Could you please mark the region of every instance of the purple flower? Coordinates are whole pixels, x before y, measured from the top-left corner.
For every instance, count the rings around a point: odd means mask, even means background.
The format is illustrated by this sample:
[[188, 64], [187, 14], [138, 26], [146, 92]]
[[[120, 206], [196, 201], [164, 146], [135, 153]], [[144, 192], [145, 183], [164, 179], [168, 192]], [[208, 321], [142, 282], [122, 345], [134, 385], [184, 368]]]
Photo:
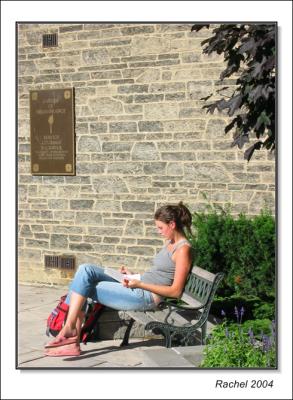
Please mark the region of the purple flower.
[[263, 335], [262, 339], [263, 347], [263, 351], [266, 352], [270, 349], [271, 345], [270, 337], [266, 335]]
[[221, 312], [221, 316], [225, 317], [226, 315], [225, 311], [222, 309]]
[[244, 315], [245, 310], [243, 306], [242, 306], [240, 310], [240, 323], [241, 323], [243, 315]]
[[255, 343], [254, 334], [252, 328], [249, 328], [248, 333], [248, 334], [250, 338], [250, 343], [253, 345]]
[[239, 323], [239, 312], [237, 306], [235, 306], [234, 309], [234, 314], [235, 314], [237, 318], [237, 322]]

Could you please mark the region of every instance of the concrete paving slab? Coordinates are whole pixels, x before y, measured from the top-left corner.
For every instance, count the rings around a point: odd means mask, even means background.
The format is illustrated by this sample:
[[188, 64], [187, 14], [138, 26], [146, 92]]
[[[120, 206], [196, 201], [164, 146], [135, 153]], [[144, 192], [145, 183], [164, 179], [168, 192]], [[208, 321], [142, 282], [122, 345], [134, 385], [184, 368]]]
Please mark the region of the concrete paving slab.
[[168, 367], [166, 368], [174, 367], [178, 368], [179, 367], [192, 367], [193, 365], [178, 353], [174, 352], [171, 348], [162, 348], [160, 349], [149, 349], [144, 352], [145, 361], [149, 360], [150, 365], [157, 367]]

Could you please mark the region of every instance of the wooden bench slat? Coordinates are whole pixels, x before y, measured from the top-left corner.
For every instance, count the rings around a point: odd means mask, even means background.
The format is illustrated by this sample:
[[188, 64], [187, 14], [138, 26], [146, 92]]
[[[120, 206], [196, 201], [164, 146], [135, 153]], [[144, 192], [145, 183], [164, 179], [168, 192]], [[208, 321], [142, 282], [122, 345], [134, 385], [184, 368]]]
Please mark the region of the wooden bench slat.
[[182, 300], [189, 305], [195, 307], [200, 307], [202, 304], [203, 303], [195, 299], [186, 293], [183, 293], [182, 297], [181, 295], [181, 300]]
[[199, 267], [195, 266], [194, 266], [191, 271], [191, 273], [196, 275], [209, 281], [213, 282], [215, 278], [215, 274], [214, 274]]

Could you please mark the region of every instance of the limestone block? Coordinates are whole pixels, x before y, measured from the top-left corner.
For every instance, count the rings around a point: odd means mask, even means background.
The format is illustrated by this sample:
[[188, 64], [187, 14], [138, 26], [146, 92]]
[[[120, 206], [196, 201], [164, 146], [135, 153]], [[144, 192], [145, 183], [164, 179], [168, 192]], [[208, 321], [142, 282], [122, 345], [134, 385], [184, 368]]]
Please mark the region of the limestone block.
[[134, 176], [125, 178], [125, 183], [126, 181], [127, 185], [131, 190], [132, 191], [134, 187], [135, 188], [150, 187], [151, 185], [151, 177], [145, 176], [138, 176], [132, 177]]
[[114, 46], [122, 46], [131, 44], [131, 39], [113, 39], [109, 40], [103, 40], [91, 41], [91, 44], [89, 44], [93, 47], [99, 46], [103, 47]]
[[20, 236], [25, 237], [23, 236], [28, 237], [33, 237], [33, 235], [31, 229], [29, 225], [24, 225], [26, 224], [22, 225], [19, 232]]
[[111, 57], [118, 57], [129, 56], [131, 53], [131, 47], [129, 44], [128, 46], [114, 47], [112, 48], [111, 46], [108, 50], [108, 52]]
[[90, 76], [89, 73], [85, 72], [76, 72], [78, 73], [66, 74], [62, 74], [62, 78], [64, 82], [73, 81], [85, 81], [89, 80]]
[[99, 122], [95, 123], [90, 123], [89, 125], [90, 133], [93, 135], [95, 135], [99, 133], [106, 133], [107, 131], [107, 123]]
[[123, 179], [119, 177], [115, 176], [111, 176], [107, 175], [109, 176], [102, 176], [94, 178], [93, 179], [93, 189], [98, 193], [127, 193], [129, 192], [127, 187]]
[[159, 159], [159, 155], [156, 147], [154, 143], [152, 142], [142, 142], [140, 143], [136, 143], [132, 151], [132, 159], [135, 160], [157, 160]]
[[234, 173], [232, 174], [235, 182], [240, 182], [253, 183], [257, 183], [261, 181], [260, 178], [260, 174], [254, 173]]
[[[234, 151], [233, 150], [228, 152], [222, 152], [220, 151], [216, 152], [209, 150], [207, 151], [197, 152], [197, 160], [200, 161], [210, 161], [215, 160], [213, 161], [230, 160], [236, 160], [236, 155]], [[231, 166], [232, 171], [233, 170], [233, 166]]]
[[[101, 174], [105, 172], [106, 167], [105, 163], [95, 163], [91, 161], [87, 162], [89, 163], [80, 163], [82, 162], [77, 163], [76, 169], [76, 173], [80, 175], [94, 175]], [[88, 189], [90, 188], [87, 185]]]
[[35, 60], [35, 63], [38, 69], [42, 70], [43, 69], [50, 69], [59, 68], [61, 64], [60, 59], [58, 58], [46, 58], [42, 59], [39, 59]]
[[101, 150], [100, 142], [98, 137], [88, 136], [83, 136], [79, 138], [77, 149], [78, 147], [78, 151], [83, 152], [100, 152]]
[[88, 243], [70, 243], [69, 245], [69, 249], [72, 251], [82, 251], [84, 252], [93, 251], [93, 245], [92, 245]]
[[129, 246], [128, 249], [128, 253], [131, 254], [140, 255], [149, 256], [153, 256], [154, 254], [154, 252], [153, 248], [145, 246]]
[[[181, 138], [194, 138], [194, 132], [196, 137], [196, 138], [200, 138], [197, 136], [201, 136], [203, 131], [204, 131], [206, 123], [205, 119], [195, 119], [191, 120], [175, 120], [163, 121], [164, 129], [164, 131], [169, 132], [176, 132], [176, 139]], [[180, 134], [182, 132], [192, 132], [192, 135], [189, 135], [189, 136], [184, 133]], [[197, 133], [196, 132], [200, 132], [200, 135]]]
[[118, 89], [118, 93], [124, 94], [133, 93], [144, 93], [148, 92], [148, 85], [125, 85], [123, 86], [119, 86]]
[[169, 92], [176, 92], [185, 91], [185, 84], [180, 82], [174, 82], [170, 83], [156, 83], [150, 84], [149, 91], [150, 93]]
[[206, 133], [206, 138], [209, 139], [214, 139], [223, 138], [224, 141], [225, 137], [225, 132], [224, 130], [227, 124], [227, 120], [218, 118], [216, 119], [210, 119], [207, 124]]
[[[71, 223], [74, 219], [74, 215], [75, 216], [74, 212], [70, 211], [54, 211], [54, 218], [56, 220], [70, 221]], [[49, 217], [47, 210], [46, 212], [45, 210], [43, 218], [49, 219], [50, 215]], [[51, 217], [52, 218], [53, 220], [53, 217]]]
[[51, 209], [68, 209], [68, 200], [62, 199], [48, 199], [48, 208]]
[[167, 163], [165, 162], [154, 162], [150, 163], [144, 163], [143, 170], [145, 174], [150, 175], [155, 174], [159, 174], [164, 175], [166, 172], [166, 167]]
[[68, 185], [67, 183], [67, 186], [62, 187], [58, 187], [57, 193], [58, 197], [63, 197], [67, 198], [78, 197], [79, 195], [80, 189], [78, 186], [72, 185]]
[[114, 212], [122, 210], [121, 209], [119, 200], [109, 200], [111, 199], [105, 200], [97, 199], [97, 201], [95, 203], [94, 209], [98, 211], [102, 211], [107, 210], [110, 212]]
[[102, 147], [102, 151], [105, 152], [128, 152], [130, 151], [132, 147], [132, 143], [111, 142], [110, 142], [106, 142], [108, 143], [103, 143]]
[[137, 82], [142, 83], [147, 83], [160, 80], [160, 71], [157, 69], [146, 69], [145, 71], [140, 74], [136, 80]]
[[184, 165], [184, 175], [186, 179], [193, 180], [199, 182], [230, 182], [231, 180], [230, 176], [226, 172], [223, 167], [219, 164], [209, 163], [190, 163]]
[[42, 262], [42, 249], [38, 250], [39, 249], [32, 249], [20, 247], [18, 250], [18, 256], [20, 260], [25, 260], [37, 262]]
[[158, 53], [165, 53], [169, 51], [171, 47], [171, 44], [170, 39], [168, 39], [161, 37], [139, 37], [135, 36], [132, 41], [131, 52], [132, 55], [136, 55], [153, 53], [157, 54]]
[[128, 220], [127, 223], [124, 233], [124, 235], [129, 236], [141, 236], [144, 234], [144, 230], [143, 221], [132, 220]]
[[93, 208], [94, 200], [78, 199], [80, 200], [70, 200], [70, 209], [73, 210], [87, 209], [91, 209]]
[[116, 133], [127, 132], [137, 132], [137, 126], [136, 122], [125, 122], [119, 121], [121, 122], [117, 122], [109, 123], [109, 130], [112, 134], [112, 132]]
[[60, 74], [43, 74], [35, 77], [34, 82], [35, 84], [49, 82], [60, 82], [61, 80]]
[[124, 265], [132, 269], [135, 264], [137, 257], [135, 256], [125, 255], [120, 253], [118, 254], [112, 254], [110, 255], [104, 254], [101, 256], [102, 262], [103, 265], [107, 265], [113, 267], [121, 267], [119, 266]]
[[183, 164], [181, 163], [177, 163], [169, 162], [167, 168], [167, 175], [177, 176], [179, 175], [183, 175]]
[[253, 195], [253, 191], [241, 191], [237, 192], [232, 192], [232, 202], [242, 203], [249, 202], [251, 199]]
[[181, 145], [181, 149], [184, 150], [194, 150], [192, 151], [201, 150], [210, 150], [211, 145], [210, 142], [203, 140], [199, 140], [195, 141], [187, 140], [189, 141], [182, 142]]
[[123, 112], [123, 107], [120, 101], [117, 101], [112, 99], [108, 97], [99, 97], [101, 98], [91, 99], [89, 101], [89, 106], [94, 114], [97, 115], [106, 115], [119, 114]]
[[163, 126], [162, 122], [158, 121], [139, 121], [138, 125], [139, 131], [140, 132], [162, 132], [163, 130]]
[[154, 203], [150, 202], [138, 201], [123, 201], [122, 204], [122, 209], [123, 211], [140, 212], [149, 212], [153, 213], [154, 211]]
[[138, 26], [127, 27], [123, 28], [120, 29], [123, 36], [124, 35], [131, 35], [142, 34], [153, 33], [155, 28], [153, 27], [155, 26], [147, 25], [142, 26], [138, 25]]
[[49, 247], [49, 245], [48, 241], [43, 240], [25, 239], [25, 246], [28, 248], [37, 248], [41, 250], [50, 248]]
[[[120, 78], [122, 77], [121, 72], [122, 71], [116, 70], [113, 70], [109, 71], [95, 72], [91, 73], [91, 77], [94, 79], [111, 79]], [[107, 81], [103, 81], [104, 83], [102, 84], [107, 84]]]
[[195, 153], [191, 152], [180, 152], [176, 151], [178, 152], [162, 152], [161, 157], [162, 155], [162, 160], [179, 161], [188, 161], [195, 160]]
[[187, 93], [188, 91], [190, 99], [200, 100], [200, 99], [209, 95], [213, 92], [213, 88], [212, 81], [199, 80], [197, 81], [191, 81], [187, 83]]
[[160, 103], [158, 104], [145, 104], [145, 118], [153, 120], [154, 119], [173, 119], [178, 117], [179, 115], [178, 105], [177, 104], [169, 103]]
[[266, 208], [270, 210], [273, 213], [275, 209], [275, 197], [273, 192], [258, 192], [256, 193], [255, 193], [249, 204], [249, 212], [250, 212], [254, 214], [259, 214], [260, 210], [262, 210]]
[[[176, 101], [180, 102], [184, 100], [185, 100], [186, 97], [185, 92], [181, 92], [183, 93], [171, 93], [165, 94], [165, 101]], [[180, 118], [180, 113], [179, 116]]]
[[212, 193], [211, 194], [211, 201], [216, 202], [221, 202], [230, 203], [231, 201], [231, 194], [228, 192], [224, 192], [216, 191]]
[[67, 235], [57, 234], [51, 234], [50, 237], [50, 248], [53, 249], [67, 249], [68, 247], [68, 237]]
[[108, 52], [106, 48], [100, 48], [102, 49], [86, 50], [82, 51], [82, 58], [86, 64], [87, 65], [107, 64], [109, 64], [110, 60], [110, 58]]
[[35, 75], [38, 71], [36, 64], [34, 61], [20, 61], [19, 63], [18, 72], [20, 76], [23, 75]]
[[183, 63], [195, 63], [200, 61], [201, 59], [201, 53], [199, 52], [195, 52], [195, 51], [193, 52], [186, 52], [182, 53], [181, 58]]
[[107, 165], [107, 172], [111, 174], [116, 174], [116, 173], [120, 174], [133, 175], [139, 174], [143, 174], [143, 165], [140, 163], [135, 163], [129, 162], [131, 163], [119, 162], [113, 162], [113, 163]]
[[102, 218], [100, 213], [93, 212], [89, 212], [77, 211], [75, 220], [76, 224], [81, 225], [87, 224], [90, 225], [100, 225], [102, 222]]

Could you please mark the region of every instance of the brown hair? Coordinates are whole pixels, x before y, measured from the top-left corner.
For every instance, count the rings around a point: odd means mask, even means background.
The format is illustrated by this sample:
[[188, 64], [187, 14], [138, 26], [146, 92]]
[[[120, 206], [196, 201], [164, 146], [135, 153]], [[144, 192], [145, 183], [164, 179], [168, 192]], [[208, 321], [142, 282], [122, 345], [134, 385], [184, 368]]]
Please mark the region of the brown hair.
[[155, 213], [154, 218], [165, 223], [170, 223], [168, 222], [174, 221], [176, 225], [176, 229], [183, 232], [185, 227], [190, 235], [191, 233], [192, 215], [186, 206], [181, 202], [176, 205], [168, 205], [160, 207]]

